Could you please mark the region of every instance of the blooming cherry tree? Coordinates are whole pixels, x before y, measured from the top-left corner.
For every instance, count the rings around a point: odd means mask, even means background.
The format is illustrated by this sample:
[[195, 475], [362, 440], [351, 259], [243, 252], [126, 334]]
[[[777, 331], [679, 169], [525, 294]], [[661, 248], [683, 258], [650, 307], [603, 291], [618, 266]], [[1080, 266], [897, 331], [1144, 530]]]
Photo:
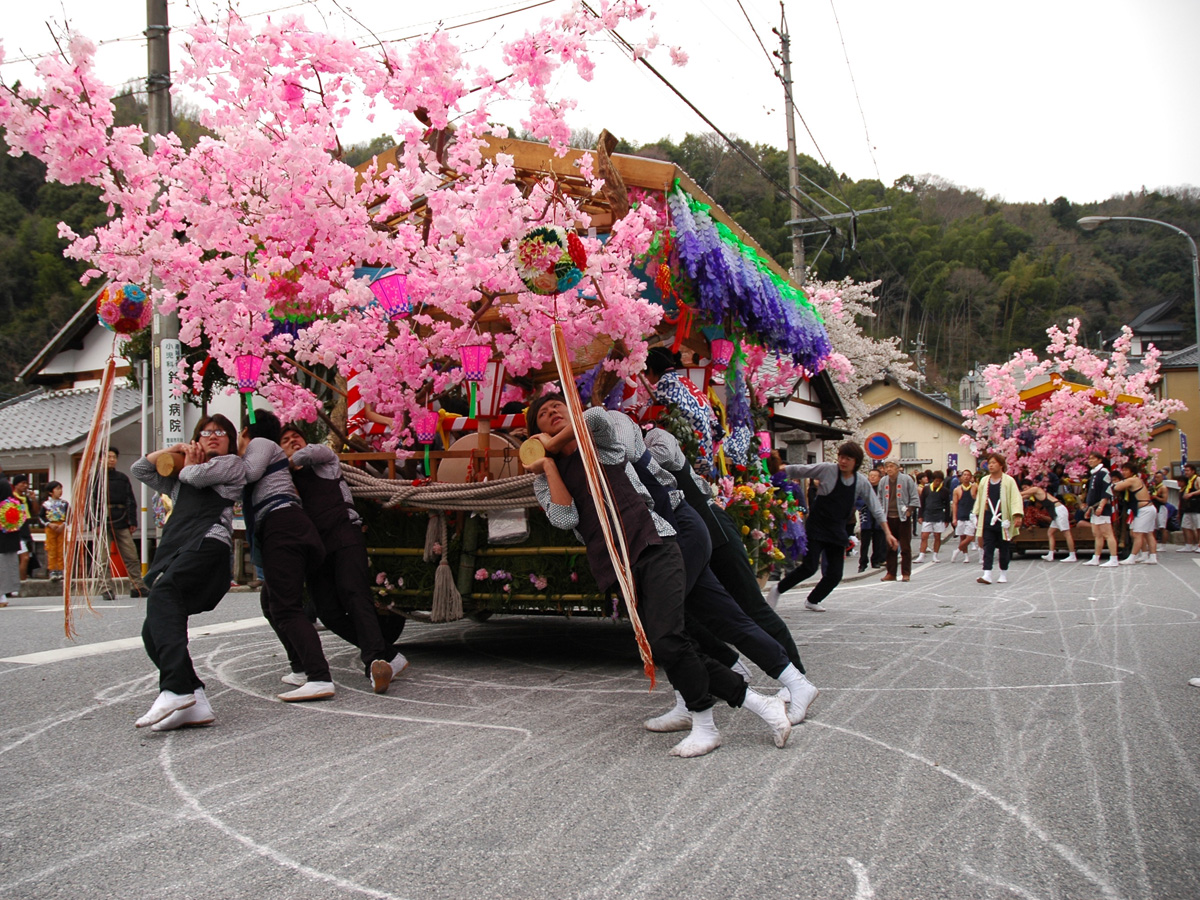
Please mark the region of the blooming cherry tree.
[[[613, 226], [609, 241], [583, 238], [588, 263], [580, 289], [548, 297], [526, 291], [512, 262], [517, 242], [530, 227], [547, 223], [585, 230], [591, 217], [551, 179], [523, 192], [509, 155], [489, 151], [488, 139], [509, 136], [488, 114], [492, 103], [517, 96], [530, 97], [521, 125], [563, 155], [571, 100], [552, 97], [551, 86], [568, 67], [585, 80], [593, 73], [586, 45], [592, 35], [644, 14], [638, 0], [605, 0], [593, 15], [580, 5], [504, 46], [502, 77], [467, 65], [444, 31], [409, 45], [368, 47], [308, 29], [301, 18], [287, 15], [254, 29], [235, 14], [192, 28], [174, 88], [203, 97], [202, 124], [216, 134], [186, 151], [174, 135], [147, 137], [139, 127], [113, 128], [113, 91], [95, 77], [92, 42], [70, 35], [64, 55], [40, 62], [37, 84], [0, 88], [0, 120], [13, 155], [28, 153], [44, 161], [53, 181], [96, 185], [109, 205], [110, 222], [85, 236], [60, 226], [70, 256], [91, 262], [87, 277], [145, 286], [160, 312], [178, 311], [185, 344], [207, 338], [214, 361], [229, 373], [238, 354], [262, 355], [273, 361], [261, 390], [284, 418], [315, 419], [318, 399], [292, 378], [297, 366], [320, 365], [357, 372], [362, 398], [398, 420], [391, 444], [412, 442], [404, 425], [429, 396], [462, 378], [456, 350], [464, 344], [490, 343], [516, 376], [552, 359], [549, 324], [560, 321], [572, 351], [601, 340], [625, 345], [629, 354], [615, 365], [624, 376], [642, 368], [647, 335], [661, 318], [661, 308], [640, 298], [641, 285], [629, 270], [661, 223], [652, 204], [641, 204]], [[342, 162], [339, 135], [358, 96], [394, 125], [396, 163], [375, 161], [361, 174]], [[406, 274], [411, 316], [391, 321], [375, 303], [366, 279], [353, 276], [360, 265], [394, 267]], [[479, 331], [478, 320], [490, 308], [506, 326], [496, 334]], [[271, 316], [301, 312], [305, 327], [280, 330]], [[603, 185], [585, 162], [579, 173], [596, 193]]]
[[825, 364], [837, 387], [847, 411], [845, 427], [854, 433], [856, 439], [862, 440], [861, 425], [871, 411], [861, 397], [861, 391], [887, 374], [901, 379], [917, 377], [909, 359], [900, 347], [900, 338], [875, 339], [864, 334], [860, 320], [875, 317], [873, 306], [876, 299], [873, 293], [881, 282], [859, 284], [848, 278], [838, 282], [809, 281], [804, 288], [822, 316], [833, 350]]
[[[964, 425], [977, 435], [960, 439], [978, 457], [994, 450], [1007, 456], [1009, 473], [1038, 475], [1063, 462], [1069, 477], [1085, 475], [1087, 453], [1096, 451], [1116, 465], [1128, 459], [1143, 461], [1158, 452], [1149, 448], [1152, 427], [1187, 407], [1180, 400], [1156, 398], [1154, 386], [1159, 380], [1159, 351], [1153, 345], [1135, 366], [1128, 357], [1133, 333], [1125, 326], [1107, 359], [1079, 344], [1080, 319], [1072, 319], [1065, 332], [1054, 325], [1046, 331], [1050, 339], [1043, 359], [1028, 348], [1015, 354], [1007, 363], [985, 367], [983, 374], [995, 406], [990, 413], [967, 412]], [[1023, 390], [1047, 376], [1065, 381], [1035, 408], [1020, 396]], [[1076, 379], [1087, 385], [1082, 389], [1071, 389]]]

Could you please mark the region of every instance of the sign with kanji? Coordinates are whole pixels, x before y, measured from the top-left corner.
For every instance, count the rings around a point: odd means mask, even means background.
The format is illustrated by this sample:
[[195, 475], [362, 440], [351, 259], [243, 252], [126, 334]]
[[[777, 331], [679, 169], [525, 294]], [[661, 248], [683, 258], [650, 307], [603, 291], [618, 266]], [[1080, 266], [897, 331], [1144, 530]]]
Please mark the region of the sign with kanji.
[[185, 441], [183, 403], [181, 398], [172, 394], [173, 387], [172, 380], [176, 374], [179, 362], [182, 356], [182, 343], [177, 339], [165, 339], [161, 340], [161, 358], [162, 362], [161, 373], [161, 390], [163, 417], [163, 445], [168, 446]]

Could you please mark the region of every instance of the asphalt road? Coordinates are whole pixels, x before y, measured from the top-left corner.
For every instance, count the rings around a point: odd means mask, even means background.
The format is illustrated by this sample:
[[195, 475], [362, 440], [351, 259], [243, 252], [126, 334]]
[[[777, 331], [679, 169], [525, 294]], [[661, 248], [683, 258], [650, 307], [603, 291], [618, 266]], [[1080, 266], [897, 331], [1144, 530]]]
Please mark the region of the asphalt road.
[[402, 644], [413, 665], [385, 696], [372, 695], [351, 648], [324, 634], [339, 694], [330, 702], [287, 705], [274, 699], [287, 666], [274, 637], [258, 617], [257, 595], [231, 594], [215, 612], [194, 620], [193, 651], [218, 717], [214, 728], [155, 735], [132, 727], [156, 694], [154, 672], [137, 643], [142, 605], [128, 600], [84, 620], [77, 645], [62, 638], [60, 610], [47, 598], [18, 599], [0, 617], [0, 897], [209, 898], [792, 898], [1046, 898], [1196, 898], [1200, 891], [1200, 692], [1186, 681], [1199, 674], [1200, 557], [1167, 551], [1160, 566], [1108, 569], [1014, 560], [1009, 585], [977, 586], [975, 567], [944, 563], [919, 567], [911, 584], [881, 584], [874, 576], [839, 587], [821, 614], [803, 610], [804, 585], [780, 602], [821, 696], [784, 751], [775, 749], [764, 726], [748, 712], [717, 709], [725, 745], [705, 759], [681, 760], [666, 755], [676, 736], [648, 734], [639, 723], [669, 705], [666, 684], [648, 694], [628, 627], [604, 620], [510, 619], [408, 627]]

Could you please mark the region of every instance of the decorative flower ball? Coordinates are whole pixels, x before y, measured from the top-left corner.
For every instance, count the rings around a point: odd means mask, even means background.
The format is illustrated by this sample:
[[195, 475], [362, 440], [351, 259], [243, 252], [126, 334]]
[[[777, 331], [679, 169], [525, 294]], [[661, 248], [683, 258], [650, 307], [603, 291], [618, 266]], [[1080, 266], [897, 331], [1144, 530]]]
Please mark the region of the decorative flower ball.
[[153, 310], [151, 302], [143, 290], [135, 285], [107, 285], [97, 299], [97, 313], [100, 324], [109, 330], [121, 334], [131, 334], [147, 327], [150, 323]]
[[582, 279], [587, 263], [587, 258], [582, 242], [576, 234], [556, 225], [542, 225], [529, 230], [519, 241], [516, 254], [519, 273], [526, 287], [532, 292], [543, 295], [562, 293], [576, 286]]
[[17, 531], [24, 525], [28, 518], [27, 510], [24, 503], [15, 497], [10, 496], [0, 503], [0, 531], [7, 533], [12, 533]]

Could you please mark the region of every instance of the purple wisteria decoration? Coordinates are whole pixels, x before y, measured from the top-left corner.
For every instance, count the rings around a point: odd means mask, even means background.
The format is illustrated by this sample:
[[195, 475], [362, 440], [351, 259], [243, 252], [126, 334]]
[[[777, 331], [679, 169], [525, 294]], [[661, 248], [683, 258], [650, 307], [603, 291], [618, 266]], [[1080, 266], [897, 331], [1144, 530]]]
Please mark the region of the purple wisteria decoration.
[[801, 291], [772, 272], [756, 251], [708, 214], [708, 207], [687, 195], [677, 183], [667, 199], [674, 226], [676, 247], [685, 272], [695, 285], [698, 307], [709, 315], [713, 322], [736, 322], [758, 337], [763, 346], [790, 356], [795, 363], [814, 373], [819, 371], [831, 348], [827, 333], [815, 310]]

